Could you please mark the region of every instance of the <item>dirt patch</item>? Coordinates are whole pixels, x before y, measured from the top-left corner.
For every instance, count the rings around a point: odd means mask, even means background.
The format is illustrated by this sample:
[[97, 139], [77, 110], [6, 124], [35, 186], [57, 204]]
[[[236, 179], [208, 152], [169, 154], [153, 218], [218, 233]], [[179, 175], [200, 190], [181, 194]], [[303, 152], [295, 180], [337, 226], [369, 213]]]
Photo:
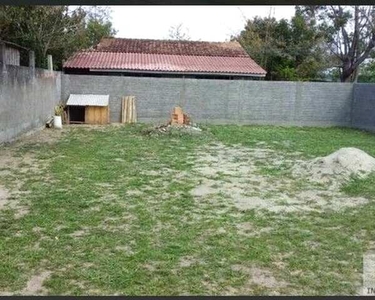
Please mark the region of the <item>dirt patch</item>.
[[247, 284], [252, 285], [256, 285], [267, 288], [271, 289], [275, 289], [282, 288], [286, 287], [288, 284], [284, 281], [276, 279], [270, 270], [257, 267], [253, 266], [249, 267], [241, 265], [235, 265], [231, 267], [233, 271], [240, 272], [249, 276], [249, 278]]
[[29, 213], [29, 211], [28, 207], [20, 205], [18, 200], [14, 195], [18, 195], [22, 193], [13, 192], [13, 197], [10, 193], [10, 192], [2, 186], [0, 184], [0, 210], [11, 209], [15, 211], [14, 216], [15, 219], [19, 219]]
[[156, 266], [153, 264], [152, 264], [147, 263], [143, 265], [143, 269], [144, 267], [147, 271], [152, 272], [156, 271]]
[[27, 284], [26, 288], [24, 288], [21, 292], [22, 295], [41, 295], [46, 294], [46, 291], [44, 287], [43, 288], [43, 283], [49, 278], [52, 273], [53, 272], [48, 271], [44, 271], [42, 272], [37, 274], [31, 277]]
[[143, 192], [139, 190], [130, 190], [126, 191], [126, 194], [130, 196], [139, 196], [143, 194]]
[[66, 126], [61, 130], [53, 129], [49, 129], [45, 128], [45, 129], [32, 132], [21, 137], [16, 141], [17, 144], [36, 143], [40, 144], [44, 143], [51, 144], [56, 143], [61, 137], [65, 133], [70, 131], [72, 127], [70, 126]]
[[193, 265], [204, 264], [203, 261], [200, 260], [195, 258], [192, 256], [184, 256], [186, 257], [181, 257], [178, 264], [180, 268], [185, 268], [193, 266]]
[[113, 184], [109, 183], [105, 183], [106, 182], [102, 183], [96, 183], [95, 185], [99, 187], [106, 188], [112, 188], [113, 186]]
[[200, 184], [202, 185], [199, 185], [190, 191], [190, 193], [192, 196], [201, 197], [206, 196], [212, 194], [218, 193], [218, 189], [211, 186], [218, 184], [214, 181], [208, 180], [204, 180], [204, 183]]
[[8, 190], [1, 186], [0, 187], [0, 210], [4, 209], [9, 200], [8, 199], [10, 195], [9, 194]]
[[244, 222], [236, 225], [238, 234], [245, 236], [251, 237], [255, 236], [259, 236], [264, 233], [267, 233], [271, 232], [273, 228], [269, 227], [258, 228], [258, 227], [249, 222]]
[[130, 246], [117, 246], [116, 245], [115, 250], [123, 253], [129, 256], [134, 255], [134, 250], [133, 252]]
[[72, 279], [69, 283], [69, 284], [77, 287], [83, 290], [87, 288], [86, 287], [84, 283], [79, 281], [73, 280]]
[[17, 206], [14, 216], [15, 219], [19, 219], [23, 217], [29, 213], [30, 212], [28, 207], [22, 206]]
[[84, 230], [78, 230], [72, 233], [68, 235], [75, 238], [77, 238], [82, 237], [86, 235], [86, 231]]
[[197, 135], [202, 134], [202, 130], [199, 128], [194, 126], [174, 124], [175, 125], [166, 124], [168, 125], [161, 125], [146, 129], [142, 131], [143, 134], [152, 136], [165, 135], [167, 134], [172, 135]]
[[[20, 203], [24, 196], [30, 192], [22, 189], [26, 180], [24, 174], [28, 175], [32, 174], [36, 176], [42, 176], [48, 161], [49, 160], [41, 160], [37, 159], [32, 149], [29, 152], [21, 153], [16, 152], [20, 149], [44, 143], [51, 144], [58, 141], [62, 133], [60, 131], [49, 129], [41, 130], [22, 136], [15, 141], [7, 144], [0, 151], [0, 171], [2, 175], [6, 174], [5, 180], [9, 181], [9, 190], [0, 185], [0, 210], [8, 208], [15, 211], [14, 217], [18, 219], [23, 217], [29, 213], [29, 209], [27, 205]], [[45, 180], [50, 180], [46, 174]]]
[[[263, 148], [247, 148], [239, 145], [228, 146], [218, 143], [203, 146], [195, 155], [195, 165], [191, 173], [198, 183], [190, 192], [202, 207], [206, 203], [214, 203], [234, 206], [241, 211], [256, 209], [257, 210], [263, 209], [274, 212], [304, 212], [332, 210], [338, 210], [350, 207], [366, 204], [368, 199], [360, 197], [349, 197], [340, 191], [339, 185], [328, 185], [318, 186], [313, 182], [308, 181], [306, 175], [300, 174], [297, 178], [293, 176], [294, 165], [302, 165], [310, 162], [295, 158], [294, 153], [289, 153], [287, 157], [283, 154], [271, 149]], [[291, 176], [272, 176], [263, 170], [275, 170]]]

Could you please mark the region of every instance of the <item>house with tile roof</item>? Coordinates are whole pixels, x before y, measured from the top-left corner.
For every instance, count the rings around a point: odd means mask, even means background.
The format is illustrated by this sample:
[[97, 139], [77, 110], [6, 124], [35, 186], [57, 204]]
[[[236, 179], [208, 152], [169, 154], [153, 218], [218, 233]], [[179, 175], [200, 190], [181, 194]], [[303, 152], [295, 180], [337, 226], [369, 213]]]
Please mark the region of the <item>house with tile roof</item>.
[[192, 78], [223, 79], [263, 79], [267, 72], [260, 67], [236, 41], [226, 42], [214, 42], [190, 41], [134, 39], [116, 38], [105, 38], [94, 48], [77, 52], [64, 63], [63, 68], [66, 74], [114, 75], [121, 76], [162, 77]]

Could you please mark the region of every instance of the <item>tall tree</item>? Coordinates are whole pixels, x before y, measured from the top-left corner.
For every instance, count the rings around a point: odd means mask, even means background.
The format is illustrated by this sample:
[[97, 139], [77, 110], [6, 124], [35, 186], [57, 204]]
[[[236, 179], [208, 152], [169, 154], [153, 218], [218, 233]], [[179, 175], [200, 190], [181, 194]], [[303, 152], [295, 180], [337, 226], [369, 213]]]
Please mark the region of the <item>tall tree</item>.
[[263, 18], [256, 17], [247, 21], [244, 30], [234, 39], [238, 40], [247, 51], [267, 72], [266, 80], [309, 80], [318, 79], [321, 71], [326, 63], [324, 59], [324, 50], [322, 46], [323, 42], [322, 37], [316, 29], [310, 26], [300, 13], [296, 12], [296, 14], [290, 21], [283, 19], [278, 21], [274, 18], [269, 17]]
[[113, 27], [112, 23], [110, 20], [110, 10], [106, 7], [99, 7], [95, 6], [88, 10], [87, 11], [86, 36], [87, 38], [86, 43], [87, 43], [86, 47], [90, 47], [98, 44], [103, 37], [111, 37], [116, 35], [117, 31]]
[[62, 61], [79, 49], [86, 48], [94, 45], [100, 37], [113, 34], [112, 26], [106, 17], [101, 18], [92, 16], [93, 7], [83, 8], [82, 6], [72, 10], [67, 6], [0, 6], [0, 38], [19, 44], [35, 51], [36, 63], [36, 67], [46, 67], [46, 54], [52, 54], [54, 58], [55, 67], [60, 69], [62, 65]]
[[304, 14], [305, 18], [311, 20], [314, 26], [324, 33], [330, 50], [339, 62], [338, 66], [340, 70], [340, 78], [342, 82], [347, 82], [354, 81], [358, 74], [358, 68], [372, 53], [375, 46], [375, 6], [302, 6], [297, 8], [300, 12]]

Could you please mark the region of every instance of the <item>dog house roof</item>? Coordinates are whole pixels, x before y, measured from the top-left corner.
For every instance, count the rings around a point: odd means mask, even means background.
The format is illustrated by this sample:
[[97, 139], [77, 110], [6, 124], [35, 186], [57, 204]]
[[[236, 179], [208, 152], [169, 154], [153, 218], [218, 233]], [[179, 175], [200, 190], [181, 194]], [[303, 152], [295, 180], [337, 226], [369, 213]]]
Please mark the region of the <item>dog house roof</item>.
[[85, 94], [70, 94], [67, 104], [69, 106], [108, 106], [109, 102], [109, 95], [105, 95]]

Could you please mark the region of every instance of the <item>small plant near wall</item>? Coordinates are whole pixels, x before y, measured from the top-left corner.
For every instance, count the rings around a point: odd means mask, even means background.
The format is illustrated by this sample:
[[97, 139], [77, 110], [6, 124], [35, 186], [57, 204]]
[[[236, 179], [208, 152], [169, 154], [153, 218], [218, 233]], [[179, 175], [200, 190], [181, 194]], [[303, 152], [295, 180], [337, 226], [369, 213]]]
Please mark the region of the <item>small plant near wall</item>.
[[58, 104], [60, 105], [55, 106], [54, 112], [55, 114], [53, 119], [54, 128], [61, 129], [62, 129], [62, 116], [64, 112], [64, 105], [62, 104]]
[[64, 111], [64, 105], [60, 104], [56, 106], [55, 107], [55, 116], [62, 116]]

